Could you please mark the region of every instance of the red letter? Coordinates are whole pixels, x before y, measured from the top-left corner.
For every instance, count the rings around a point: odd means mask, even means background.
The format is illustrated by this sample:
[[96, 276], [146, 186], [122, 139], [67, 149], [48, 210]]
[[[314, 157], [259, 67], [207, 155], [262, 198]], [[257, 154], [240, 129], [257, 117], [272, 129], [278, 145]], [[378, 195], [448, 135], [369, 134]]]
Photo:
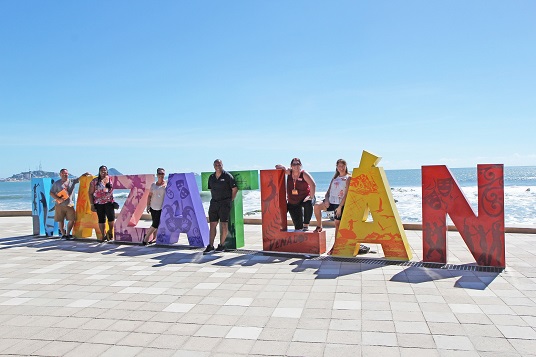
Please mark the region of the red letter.
[[490, 164], [486, 165], [477, 165], [478, 177], [478, 218], [475, 214], [450, 171], [445, 165], [422, 166], [422, 201], [423, 223], [423, 261], [447, 263], [446, 215], [449, 215], [479, 266], [488, 266], [505, 267], [504, 205], [504, 190], [503, 165], [497, 164]]

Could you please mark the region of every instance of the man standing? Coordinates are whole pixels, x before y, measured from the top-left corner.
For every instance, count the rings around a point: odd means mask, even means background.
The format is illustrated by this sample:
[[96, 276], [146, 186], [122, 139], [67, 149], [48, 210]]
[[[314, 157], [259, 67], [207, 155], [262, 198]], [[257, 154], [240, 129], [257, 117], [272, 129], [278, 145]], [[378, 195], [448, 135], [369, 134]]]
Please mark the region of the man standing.
[[[210, 241], [203, 254], [213, 251], [224, 251], [224, 246], [228, 231], [228, 224], [232, 202], [235, 198], [238, 190], [236, 183], [233, 176], [223, 169], [222, 160], [216, 159], [213, 164], [215, 172], [209, 176], [208, 183], [208, 187], [211, 192], [211, 199], [208, 213], [210, 225]], [[220, 222], [220, 243], [215, 250], [214, 243], [218, 221]]]
[[[69, 179], [69, 174], [66, 168], [60, 170], [60, 180], [54, 182], [51, 188], [50, 193], [51, 197], [56, 200], [54, 220], [58, 223], [63, 238], [68, 239], [72, 238], [71, 232], [75, 222], [75, 212], [74, 205], [71, 199], [75, 186], [79, 182], [80, 177], [73, 180]], [[65, 230], [64, 223], [65, 218], [68, 222], [67, 230]], [[90, 175], [88, 172], [83, 175]]]

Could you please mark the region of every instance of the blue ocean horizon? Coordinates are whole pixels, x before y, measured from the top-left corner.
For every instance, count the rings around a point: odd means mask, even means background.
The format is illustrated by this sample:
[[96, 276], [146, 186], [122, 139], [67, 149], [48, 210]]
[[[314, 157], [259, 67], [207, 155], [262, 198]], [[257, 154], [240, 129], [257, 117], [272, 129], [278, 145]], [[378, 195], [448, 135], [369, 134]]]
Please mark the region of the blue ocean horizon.
[[[505, 166], [504, 173], [505, 195], [505, 219], [506, 225], [536, 225], [536, 166]], [[401, 218], [403, 222], [421, 222], [421, 169], [404, 169], [402, 170], [385, 170], [387, 178]], [[0, 182], [0, 211], [15, 210], [27, 211], [31, 210], [31, 186], [30, 181], [24, 182]], [[450, 168], [451, 171], [473, 208], [477, 213], [477, 169], [473, 168]], [[316, 197], [321, 200], [327, 190], [334, 173], [335, 172], [310, 172], [317, 184]], [[244, 214], [260, 212], [260, 190], [244, 191]], [[115, 196], [121, 206], [128, 195], [128, 190], [117, 190]], [[200, 192], [204, 207], [208, 210], [210, 192]], [[201, 187], [200, 176], [196, 176], [199, 188]]]

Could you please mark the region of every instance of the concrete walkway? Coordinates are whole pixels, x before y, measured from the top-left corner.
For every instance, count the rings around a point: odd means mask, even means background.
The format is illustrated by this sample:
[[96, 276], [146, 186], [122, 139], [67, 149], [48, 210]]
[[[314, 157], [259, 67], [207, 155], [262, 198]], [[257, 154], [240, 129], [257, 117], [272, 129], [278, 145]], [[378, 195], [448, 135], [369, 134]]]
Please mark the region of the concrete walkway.
[[[406, 231], [414, 253], [414, 260], [408, 264], [385, 264], [380, 246], [371, 246], [375, 252], [361, 258], [337, 260], [327, 257], [308, 259], [292, 256], [272, 256], [253, 251], [262, 247], [260, 226], [246, 225], [247, 250], [203, 256], [200, 249], [147, 247], [31, 237], [31, 217], [7, 217], [0, 220], [0, 355], [85, 356], [214, 356], [270, 355], [283, 356], [525, 356], [536, 353], [536, 234], [507, 234], [506, 249], [507, 269], [501, 272], [473, 270], [473, 260], [458, 234], [449, 231], [449, 261], [451, 269], [425, 268], [418, 264], [422, 254], [421, 231]], [[329, 239], [333, 239], [333, 229], [328, 228]]]

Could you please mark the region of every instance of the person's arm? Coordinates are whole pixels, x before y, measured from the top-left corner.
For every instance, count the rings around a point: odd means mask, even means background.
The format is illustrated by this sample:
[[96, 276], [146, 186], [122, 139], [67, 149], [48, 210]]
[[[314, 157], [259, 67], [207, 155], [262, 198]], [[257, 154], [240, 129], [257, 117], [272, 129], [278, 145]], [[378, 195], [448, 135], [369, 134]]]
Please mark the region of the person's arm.
[[303, 172], [303, 176], [305, 181], [309, 184], [310, 188], [310, 192], [309, 196], [304, 199], [304, 202], [308, 200], [312, 200], [315, 196], [316, 188], [316, 184], [314, 180], [310, 174], [308, 172], [304, 171]]
[[232, 188], [232, 201], [234, 201], [236, 197], [238, 190], [238, 186], [237, 188], [236, 186]]
[[54, 187], [53, 185], [49, 193], [49, 194], [55, 201], [59, 203], [63, 201], [64, 200], [55, 193], [57, 192], [54, 192]]
[[89, 186], [88, 193], [88, 198], [90, 203], [91, 211], [96, 211], [95, 207], [94, 206], [94, 198], [95, 186], [94, 181], [91, 181]]
[[332, 179], [329, 186], [327, 191], [325, 195], [324, 202], [325, 204], [326, 202], [329, 206], [329, 195], [330, 191], [333, 181], [333, 179]]
[[147, 213], [150, 213], [150, 207], [151, 199], [153, 194], [151, 190], [150, 190], [147, 200], [147, 207], [146, 209]]
[[346, 199], [350, 185], [351, 177], [348, 177], [347, 181], [346, 179], [346, 183], [345, 190], [343, 196], [339, 205], [335, 211], [335, 213], [337, 216], [341, 216], [340, 215], [342, 208], [345, 204]]
[[274, 168], [284, 170], [286, 175], [290, 175], [291, 174], [291, 170], [290, 168], [286, 168], [284, 165], [278, 164], [274, 166], [276, 167]]
[[85, 176], [90, 176], [92, 175], [88, 172], [87, 172], [83, 174], [79, 177], [75, 179], [73, 179], [73, 183], [75, 184], [79, 183], [80, 179]]

